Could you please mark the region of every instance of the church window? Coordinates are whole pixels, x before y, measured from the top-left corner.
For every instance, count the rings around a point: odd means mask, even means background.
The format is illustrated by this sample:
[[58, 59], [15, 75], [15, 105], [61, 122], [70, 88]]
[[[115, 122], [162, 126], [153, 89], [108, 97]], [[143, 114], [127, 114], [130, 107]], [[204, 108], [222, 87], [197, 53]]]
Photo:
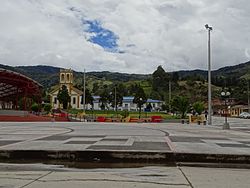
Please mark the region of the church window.
[[65, 77], [64, 79], [64, 74], [62, 74], [61, 77], [61, 82], [65, 82], [64, 81]]

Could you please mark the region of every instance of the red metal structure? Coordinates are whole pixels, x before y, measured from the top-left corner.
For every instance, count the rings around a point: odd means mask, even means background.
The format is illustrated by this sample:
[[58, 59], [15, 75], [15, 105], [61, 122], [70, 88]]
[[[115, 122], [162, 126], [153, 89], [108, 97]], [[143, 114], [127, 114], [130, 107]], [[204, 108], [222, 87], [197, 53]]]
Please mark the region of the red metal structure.
[[18, 107], [18, 100], [22, 98], [23, 98], [23, 110], [27, 110], [27, 98], [31, 98], [36, 101], [36, 102], [41, 103], [42, 91], [42, 85], [28, 77], [23, 75], [19, 73], [0, 68], [0, 102], [11, 102], [14, 108], [17, 109]]

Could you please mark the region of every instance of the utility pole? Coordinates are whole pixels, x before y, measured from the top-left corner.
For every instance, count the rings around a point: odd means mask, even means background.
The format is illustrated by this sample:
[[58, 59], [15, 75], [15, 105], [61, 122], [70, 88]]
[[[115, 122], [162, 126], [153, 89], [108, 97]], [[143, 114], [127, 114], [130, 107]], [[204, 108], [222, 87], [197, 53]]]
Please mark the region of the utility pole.
[[171, 80], [169, 80], [169, 112], [171, 112]]
[[250, 114], [250, 104], [249, 91], [249, 80], [247, 80], [247, 87], [248, 101], [248, 111]]
[[84, 70], [84, 79], [83, 92], [83, 110], [85, 113], [85, 109], [86, 97], [86, 81], [85, 72], [85, 68]]
[[116, 100], [117, 102], [116, 93], [116, 84], [115, 87], [115, 112], [117, 117], [117, 103]]

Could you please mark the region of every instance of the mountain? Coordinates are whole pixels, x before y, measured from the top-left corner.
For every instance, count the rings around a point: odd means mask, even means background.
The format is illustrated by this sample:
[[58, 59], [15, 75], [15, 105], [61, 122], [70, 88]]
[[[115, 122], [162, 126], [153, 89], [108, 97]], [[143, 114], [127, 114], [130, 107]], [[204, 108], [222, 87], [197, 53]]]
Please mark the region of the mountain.
[[[211, 76], [214, 77], [219, 77], [228, 78], [235, 77], [239, 79], [244, 79], [242, 78], [249, 79], [250, 79], [250, 61], [247, 62], [232, 66], [228, 66], [221, 68], [220, 69], [211, 71]], [[186, 70], [177, 71], [180, 77], [180, 79], [184, 79], [188, 77], [200, 76], [201, 78], [206, 79], [207, 79], [207, 70], [200, 70], [196, 69], [198, 70], [194, 70], [184, 71]]]
[[[58, 84], [59, 78], [58, 74], [60, 70], [60, 67], [46, 66], [41, 65], [35, 66], [16, 66], [14, 67], [0, 64], [0, 68], [11, 70], [25, 75], [35, 80], [44, 86], [44, 88], [49, 88], [54, 85]], [[115, 82], [124, 82], [143, 81], [151, 79], [151, 74], [132, 74], [115, 72], [103, 71], [101, 72], [87, 72], [86, 77], [93, 81], [109, 81], [110, 83]], [[250, 60], [248, 62], [233, 66], [229, 66], [218, 69], [211, 72], [212, 77], [221, 77], [228, 78], [237, 77], [237, 79], [242, 78], [250, 79]], [[187, 71], [183, 70], [181, 71], [177, 71], [180, 79], [186, 79], [189, 77], [199, 77], [203, 79], [207, 79], [207, 70], [195, 70]], [[83, 77], [83, 73], [74, 71], [74, 76], [80, 83]]]
[[[38, 82], [44, 86], [44, 88], [49, 88], [59, 83], [59, 73], [61, 68], [57, 67], [49, 66], [37, 65], [39, 66], [16, 66], [14, 67], [0, 64], [0, 68], [6, 69], [20, 73], [25, 75], [29, 77]], [[135, 74], [121, 73], [115, 72], [103, 71], [101, 72], [87, 72], [86, 75], [87, 78], [94, 81], [101, 81], [120, 82], [139, 81], [146, 80], [150, 78], [150, 75], [142, 74]], [[85, 73], [81, 72], [78, 72], [74, 71], [74, 75], [75, 79], [78, 83], [82, 82], [83, 74]]]
[[248, 61], [248, 62], [240, 64], [233, 66], [229, 66], [221, 68], [215, 71], [213, 71], [213, 76], [217, 76], [230, 77], [235, 76], [233, 77], [241, 78], [250, 79], [250, 61]]

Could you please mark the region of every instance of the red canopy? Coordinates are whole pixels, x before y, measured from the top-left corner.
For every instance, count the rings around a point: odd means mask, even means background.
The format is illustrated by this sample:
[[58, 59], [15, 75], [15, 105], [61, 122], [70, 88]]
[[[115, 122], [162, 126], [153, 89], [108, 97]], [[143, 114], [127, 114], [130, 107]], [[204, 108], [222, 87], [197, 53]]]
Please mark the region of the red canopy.
[[10, 101], [10, 99], [16, 98], [21, 96], [22, 97], [34, 97], [32, 96], [39, 97], [41, 101], [42, 87], [42, 85], [41, 85], [37, 82], [19, 73], [0, 68], [0, 101]]

